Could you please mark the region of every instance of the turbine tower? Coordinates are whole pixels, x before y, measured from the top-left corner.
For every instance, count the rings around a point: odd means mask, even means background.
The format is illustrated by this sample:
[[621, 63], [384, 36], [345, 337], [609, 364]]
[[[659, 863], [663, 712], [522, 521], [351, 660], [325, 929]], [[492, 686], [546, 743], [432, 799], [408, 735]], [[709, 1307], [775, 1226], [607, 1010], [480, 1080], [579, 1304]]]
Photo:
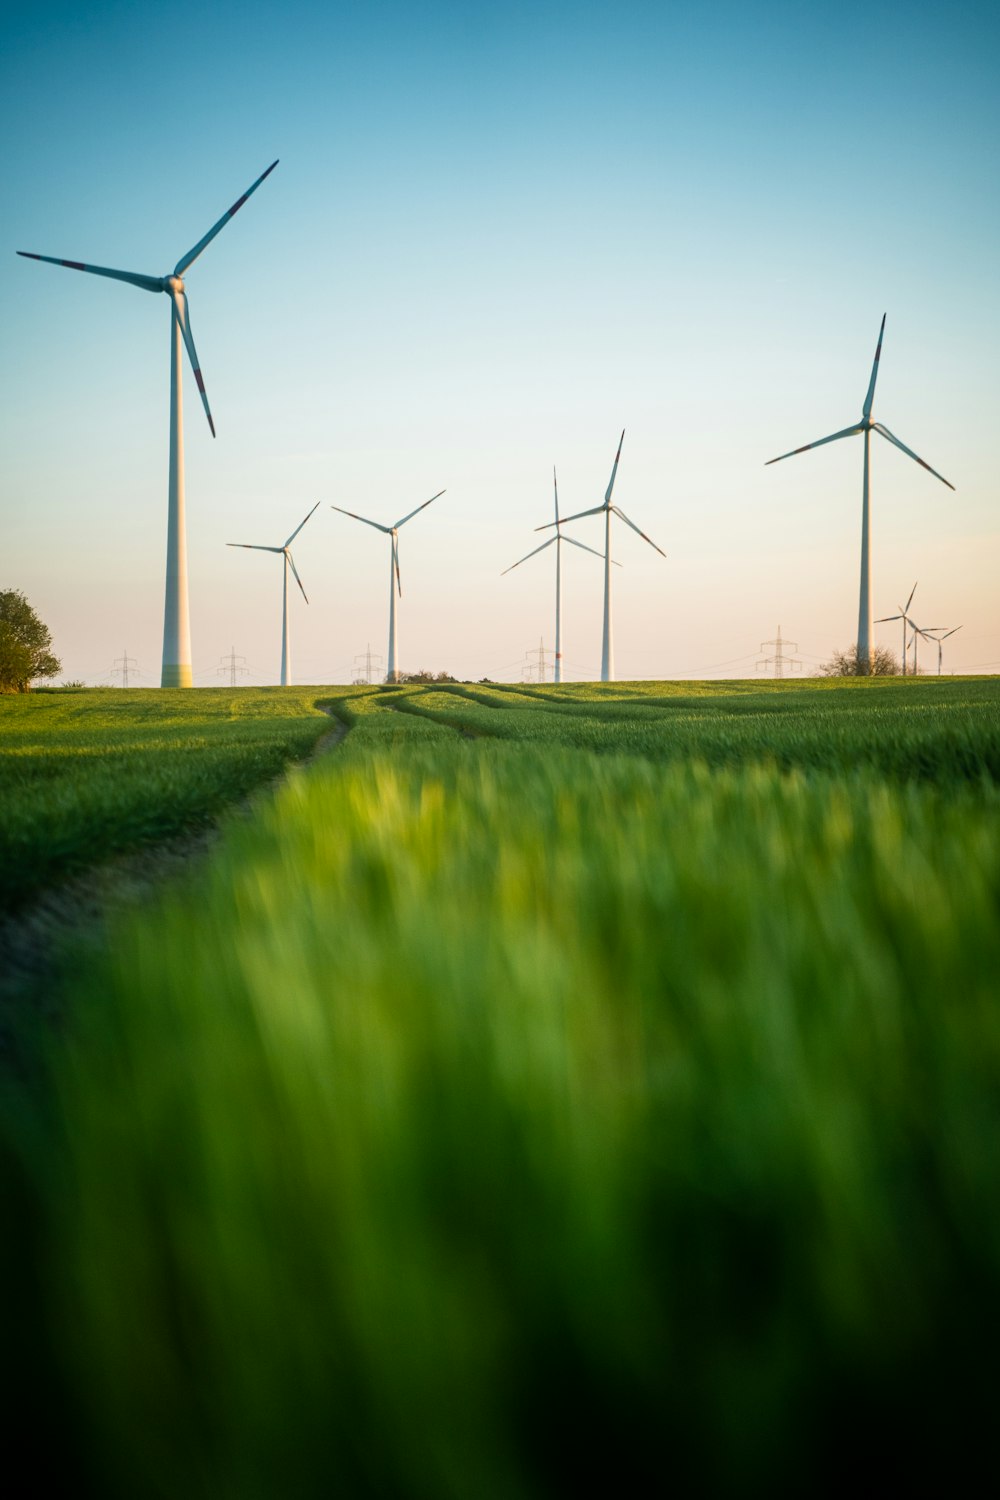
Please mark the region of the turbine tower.
[[870, 514], [870, 433], [875, 431], [926, 469], [953, 491], [954, 486], [896, 437], [888, 428], [872, 419], [871, 413], [886, 319], [884, 313], [881, 326], [868, 389], [863, 405], [862, 416], [857, 424], [767, 461], [765, 466], [825, 444], [862, 433], [864, 438], [863, 499], [858, 640], [857, 652], [859, 673], [865, 675], [869, 674], [872, 628], [872, 614], [870, 580], [871, 519]]
[[193, 338], [184, 275], [198, 257], [278, 164], [275, 160], [195, 246], [177, 262], [172, 274], [160, 277], [112, 269], [20, 251], [17, 255], [124, 282], [153, 293], [167, 293], [171, 303], [171, 360], [167, 554], [161, 687], [192, 687], [184, 492], [182, 389], [182, 339], [187, 352], [213, 437], [215, 429]]
[[883, 617], [873, 623], [888, 623], [898, 620], [902, 621], [903, 640], [902, 655], [902, 675], [907, 675], [907, 626], [914, 628], [913, 623], [908, 614], [909, 609], [917, 587], [916, 581], [905, 607], [898, 607], [901, 613], [891, 617]]
[[[624, 436], [623, 428], [604, 502], [602, 505], [563, 519], [567, 522], [586, 516], [601, 514], [605, 515], [605, 578], [601, 681], [615, 681], [613, 650], [611, 587], [611, 514], [615, 514], [662, 556], [667, 555], [616, 506], [611, 502]], [[547, 523], [547, 526], [535, 528], [540, 531], [556, 523]]]
[[554, 466], [553, 471], [555, 506], [555, 519], [556, 535], [502, 572], [501, 577], [512, 571], [533, 556], [555, 544], [556, 548], [556, 600], [554, 682], [558, 685], [562, 680], [561, 667], [562, 661], [561, 634], [561, 542], [566, 541], [598, 557], [603, 555], [562, 532], [559, 514], [556, 471]]
[[258, 544], [240, 544], [228, 543], [227, 546], [244, 548], [250, 550], [261, 550], [282, 555], [283, 559], [283, 580], [281, 682], [281, 686], [289, 686], [291, 680], [289, 621], [288, 602], [288, 572], [290, 567], [307, 605], [309, 602], [295, 566], [290, 549], [291, 543], [303, 528], [319, 506], [318, 501], [282, 546], [265, 546]]
[[385, 682], [396, 683], [399, 679], [399, 672], [397, 650], [397, 616], [396, 599], [397, 591], [401, 599], [401, 585], [398, 550], [398, 532], [401, 527], [446, 492], [442, 490], [391, 526], [386, 526], [337, 506], [331, 506], [334, 510], [358, 520], [389, 536], [391, 540], [390, 563], [390, 590], [388, 667]]

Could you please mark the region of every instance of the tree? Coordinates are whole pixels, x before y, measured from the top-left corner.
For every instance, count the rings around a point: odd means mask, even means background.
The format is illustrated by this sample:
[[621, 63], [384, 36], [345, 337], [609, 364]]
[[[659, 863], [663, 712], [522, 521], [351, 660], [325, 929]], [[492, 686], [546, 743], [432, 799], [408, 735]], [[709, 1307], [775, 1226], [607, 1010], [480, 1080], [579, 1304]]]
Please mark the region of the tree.
[[51, 634], [19, 590], [0, 591], [0, 693], [29, 692], [32, 681], [55, 676], [61, 669], [61, 662], [50, 653]]
[[870, 650], [870, 665], [867, 673], [863, 673], [859, 668], [857, 643], [848, 648], [835, 651], [831, 659], [820, 667], [820, 674], [827, 676], [891, 676], [900, 675], [901, 671], [899, 661], [888, 647], [876, 646]]

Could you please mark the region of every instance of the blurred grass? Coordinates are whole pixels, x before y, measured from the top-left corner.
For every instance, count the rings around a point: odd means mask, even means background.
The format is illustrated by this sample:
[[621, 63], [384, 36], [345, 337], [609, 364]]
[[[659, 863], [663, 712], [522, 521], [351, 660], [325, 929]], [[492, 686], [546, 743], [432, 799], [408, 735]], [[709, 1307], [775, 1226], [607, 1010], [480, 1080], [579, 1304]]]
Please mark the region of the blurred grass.
[[[13, 1364], [61, 1402], [79, 1488], [105, 1496], [563, 1496], [602, 1484], [615, 1494], [800, 1494], [890, 1473], [895, 1484], [949, 1482], [992, 1453], [1000, 1324], [1000, 1016], [1000, 792], [992, 780], [995, 686], [955, 684], [956, 697], [931, 700], [919, 691], [875, 700], [915, 705], [924, 751], [899, 751], [908, 722], [891, 718], [847, 774], [815, 764], [815, 715], [829, 702], [873, 705], [870, 693], [742, 693], [759, 731], [740, 766], [686, 754], [669, 712], [692, 713], [711, 746], [711, 703], [729, 724], [736, 694], [640, 689], [478, 695], [382, 689], [341, 697], [335, 708], [354, 727], [334, 756], [292, 777], [250, 823], [234, 824], [192, 888], [120, 927], [112, 950], [74, 980], [75, 1033], [52, 1058], [57, 1115], [34, 1140], [14, 1140], [11, 1197], [31, 1248]], [[637, 724], [635, 698], [660, 715], [613, 753], [614, 714]], [[558, 743], [557, 725], [595, 738], [588, 748]]]
[[15, 907], [61, 877], [91, 866], [106, 856], [159, 840], [210, 820], [223, 805], [241, 797], [304, 753], [331, 724], [315, 709], [315, 694], [298, 689], [228, 691], [220, 688], [191, 691], [54, 690], [0, 701], [0, 910]]

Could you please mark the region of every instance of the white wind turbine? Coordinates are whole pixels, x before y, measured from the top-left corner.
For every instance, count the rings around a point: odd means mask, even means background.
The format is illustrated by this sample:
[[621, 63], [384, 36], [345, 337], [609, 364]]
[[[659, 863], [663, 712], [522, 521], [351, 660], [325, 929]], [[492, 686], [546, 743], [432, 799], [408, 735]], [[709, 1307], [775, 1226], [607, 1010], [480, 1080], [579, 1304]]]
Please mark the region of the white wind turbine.
[[[567, 523], [585, 516], [601, 514], [605, 515], [605, 548], [604, 553], [605, 573], [604, 609], [601, 681], [614, 681], [611, 592], [611, 514], [615, 514], [663, 557], [667, 555], [616, 506], [612, 505], [611, 500], [624, 437], [623, 429], [603, 504], [563, 519]], [[549, 523], [536, 529], [540, 531], [558, 523]]]
[[938, 645], [938, 671], [937, 675], [941, 675], [943, 655], [943, 641], [964, 627], [960, 626], [944, 630], [940, 627], [929, 627], [925, 630], [921, 629], [920, 634]]
[[598, 557], [603, 555], [562, 532], [558, 504], [558, 493], [555, 466], [553, 472], [554, 487], [556, 535], [502, 572], [501, 577], [512, 571], [530, 558], [554, 544], [556, 548], [556, 601], [554, 682], [558, 684], [562, 681], [561, 670], [562, 655], [561, 646], [561, 542], [565, 541]]
[[178, 261], [171, 275], [156, 277], [19, 251], [21, 256], [120, 281], [151, 292], [168, 293], [171, 303], [171, 363], [167, 557], [161, 687], [191, 687], [192, 683], [184, 492], [181, 340], [185, 344], [213, 437], [215, 430], [191, 329], [184, 275], [198, 257], [278, 164], [276, 160], [246, 191], [195, 246]]
[[290, 567], [307, 605], [309, 601], [294, 564], [290, 549], [291, 543], [309, 520], [321, 502], [317, 502], [307, 515], [282, 546], [266, 546], [258, 544], [241, 544], [227, 543], [231, 547], [239, 547], [251, 550], [260, 550], [283, 555], [283, 606], [281, 674], [281, 686], [289, 686], [291, 678], [288, 597], [288, 572]]
[[907, 626], [914, 628], [913, 623], [908, 614], [909, 609], [917, 587], [916, 581], [905, 606], [900, 608], [900, 613], [891, 617], [883, 617], [873, 623], [887, 623], [902, 620], [903, 641], [902, 656], [902, 675], [907, 675]]
[[870, 510], [870, 432], [874, 430], [926, 469], [953, 491], [954, 486], [903, 443], [883, 425], [874, 421], [871, 413], [886, 318], [884, 313], [869, 384], [860, 421], [854, 425], [770, 460], [765, 466], [828, 443], [862, 433], [864, 437], [863, 505], [858, 640], [857, 652], [859, 672], [866, 676], [870, 667], [870, 647], [873, 626], [870, 584], [870, 551], [871, 533]]
[[[913, 647], [913, 676], [918, 675], [918, 636], [928, 641], [936, 642], [938, 632], [943, 631], [946, 627], [921, 627], [911, 618], [909, 622], [913, 632], [911, 639], [911, 643]], [[939, 651], [939, 672], [940, 668], [940, 649]]]
[[389, 633], [387, 682], [397, 682], [399, 678], [397, 647], [397, 619], [396, 598], [397, 590], [401, 599], [401, 585], [398, 549], [398, 531], [404, 524], [447, 491], [442, 490], [391, 526], [386, 526], [337, 506], [331, 506], [334, 510], [358, 520], [389, 536], [391, 540], [390, 563], [390, 590]]

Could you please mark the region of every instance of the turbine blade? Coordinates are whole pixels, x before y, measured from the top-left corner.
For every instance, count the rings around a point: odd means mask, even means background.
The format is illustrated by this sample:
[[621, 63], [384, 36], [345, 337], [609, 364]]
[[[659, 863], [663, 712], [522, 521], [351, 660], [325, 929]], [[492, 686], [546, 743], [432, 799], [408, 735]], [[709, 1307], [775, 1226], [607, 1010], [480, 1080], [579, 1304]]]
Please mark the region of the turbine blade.
[[873, 623], [883, 623], [896, 621], [902, 619], [907, 619], [905, 613], [890, 617], [882, 617], [874, 621]]
[[321, 502], [317, 502], [303, 520], [286, 541], [285, 545], [286, 549], [303, 528], [306, 523], [311, 517], [319, 506]]
[[784, 459], [837, 440], [857, 434], [863, 430], [859, 424], [837, 432], [829, 436], [798, 448], [766, 462], [765, 467]]
[[612, 506], [611, 510], [623, 521], [662, 556], [666, 558], [666, 553], [632, 522], [618, 507]]
[[81, 263], [64, 259], [49, 257], [29, 252], [17, 251], [18, 255], [44, 262], [125, 282], [152, 292], [161, 292], [165, 290], [160, 278]]
[[506, 573], [512, 571], [530, 558], [544, 550], [558, 540], [556, 536], [548, 540], [520, 559], [514, 564], [502, 571], [500, 576], [505, 576]]
[[393, 534], [392, 537], [392, 555], [396, 578], [397, 590], [399, 596], [401, 599], [401, 580], [399, 563], [398, 544], [398, 538]]
[[555, 523], [558, 529], [559, 521], [558, 492], [556, 470], [555, 465], [553, 469], [554, 495], [555, 515]]
[[918, 581], [916, 581], [909, 597], [907, 603], [902, 612], [903, 614], [907, 613], [916, 589]]
[[403, 524], [425, 508], [447, 491], [443, 490], [434, 495], [430, 500], [423, 503], [400, 520], [395, 523], [395, 529], [399, 529]]
[[863, 408], [863, 415], [866, 419], [870, 417], [878, 371], [886, 317], [885, 313], [883, 316], [868, 389]]
[[266, 546], [259, 544], [241, 544], [227, 543], [226, 545], [232, 547], [239, 547], [251, 550], [262, 550], [274, 553], [281, 553], [284, 549], [280, 547]]
[[376, 529], [385, 534], [391, 534], [391, 528], [382, 525], [362, 516], [333, 505], [330, 506], [335, 510], [371, 526]]
[[190, 315], [186, 293], [172, 290], [171, 295], [175, 314], [183, 336], [196, 382], [203, 404], [213, 438], [216, 436], [214, 424], [201, 371], [190, 325]]
[[879, 423], [873, 423], [872, 427], [898, 448], [935, 476], [950, 489], [955, 490], [954, 486], [902, 442], [883, 425]]
[[309, 601], [300, 578], [295, 567], [294, 561], [290, 552], [286, 546], [282, 551], [288, 562], [305, 601], [308, 605]]
[[[603, 504], [599, 506], [573, 515], [569, 517], [563, 517], [561, 523], [565, 524], [589, 515], [604, 514], [607, 507]], [[552, 522], [534, 529], [540, 531], [545, 529], [549, 529], [558, 523]]]
[[947, 639], [950, 635], [955, 633], [963, 627], [959, 626], [960, 627], [955, 627], [947, 631], [941, 636], [941, 640]]
[[605, 506], [609, 505], [616, 477], [624, 436], [624, 429], [623, 429], [619, 443], [611, 475], [605, 497]]
[[208, 245], [270, 174], [278, 163], [276, 159], [267, 169], [227, 211], [200, 241], [184, 256], [178, 262], [174, 271], [174, 276], [182, 276]]
[[[561, 539], [566, 542], [586, 551], [603, 560], [604, 553], [588, 546], [571, 537], [564, 533], [561, 533]], [[620, 564], [612, 560], [614, 566], [620, 566]]]

